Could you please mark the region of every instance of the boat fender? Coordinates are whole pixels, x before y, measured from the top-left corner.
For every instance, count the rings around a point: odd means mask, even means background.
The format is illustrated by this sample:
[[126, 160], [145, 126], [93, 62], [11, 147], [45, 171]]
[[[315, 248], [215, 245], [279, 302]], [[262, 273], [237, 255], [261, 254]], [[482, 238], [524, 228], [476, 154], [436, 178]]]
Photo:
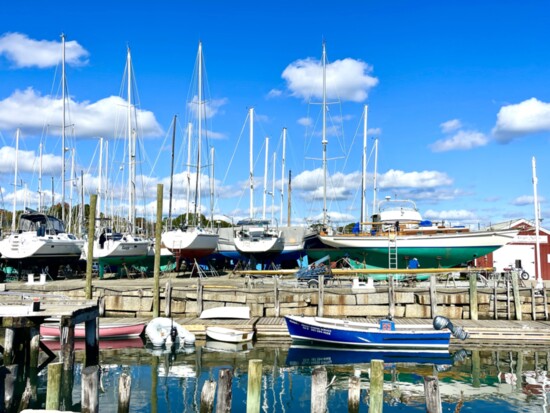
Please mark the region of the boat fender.
[[442, 316], [436, 316], [433, 320], [433, 326], [435, 330], [441, 330], [446, 328], [450, 330], [454, 337], [463, 340], [467, 339], [469, 337], [469, 333], [462, 328], [463, 327], [453, 325], [451, 321], [447, 318]]

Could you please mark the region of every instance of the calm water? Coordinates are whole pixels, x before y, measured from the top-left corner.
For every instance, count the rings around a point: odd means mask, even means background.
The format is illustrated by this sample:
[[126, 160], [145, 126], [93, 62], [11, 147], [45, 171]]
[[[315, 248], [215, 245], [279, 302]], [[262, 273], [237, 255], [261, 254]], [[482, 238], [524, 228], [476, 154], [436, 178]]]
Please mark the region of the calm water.
[[[210, 342], [198, 341], [197, 346], [175, 354], [159, 354], [142, 347], [120, 350], [102, 350], [101, 355], [103, 373], [102, 380], [103, 391], [100, 396], [100, 412], [116, 411], [118, 379], [122, 372], [130, 373], [132, 379], [131, 412], [198, 412], [201, 389], [206, 380], [217, 379], [220, 368], [233, 369], [232, 393], [232, 412], [245, 412], [248, 359], [259, 359], [263, 361], [262, 412], [290, 412], [302, 413], [310, 411], [310, 393], [311, 373], [315, 366], [324, 365], [332, 384], [328, 392], [328, 408], [330, 412], [347, 412], [347, 379], [359, 369], [362, 386], [360, 412], [368, 412], [369, 367], [371, 359], [385, 359], [384, 412], [424, 412], [423, 376], [438, 375], [444, 412], [468, 412], [547, 412], [546, 390], [550, 391], [550, 379], [547, 373], [550, 354], [540, 349], [452, 349], [448, 354], [399, 354], [355, 352], [274, 342], [250, 344], [242, 348], [215, 346]], [[80, 363], [76, 367], [73, 402], [80, 400]], [[42, 389], [39, 395], [44, 398], [45, 377], [41, 377]]]

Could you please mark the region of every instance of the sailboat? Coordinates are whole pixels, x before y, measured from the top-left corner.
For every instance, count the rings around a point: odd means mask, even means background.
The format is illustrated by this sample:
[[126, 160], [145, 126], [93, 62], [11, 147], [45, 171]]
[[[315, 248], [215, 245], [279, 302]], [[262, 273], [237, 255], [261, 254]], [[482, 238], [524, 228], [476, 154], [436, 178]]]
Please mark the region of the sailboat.
[[[128, 86], [127, 91], [127, 129], [128, 151], [129, 174], [128, 178], [129, 188], [128, 230], [123, 233], [114, 231], [112, 226], [104, 224], [105, 219], [99, 219], [100, 223], [98, 226], [96, 236], [93, 242], [93, 260], [98, 262], [101, 277], [104, 265], [113, 265], [134, 264], [146, 259], [148, 253], [150, 242], [142, 237], [135, 234], [135, 181], [136, 177], [135, 160], [136, 137], [132, 127], [132, 97], [131, 93], [132, 79], [132, 65], [130, 49], [128, 46], [127, 53]], [[102, 175], [102, 171], [100, 171], [100, 182]]]
[[[358, 222], [351, 233], [337, 233], [328, 227], [326, 203], [326, 121], [325, 117], [326, 107], [326, 51], [323, 43], [323, 154], [324, 188], [323, 222], [317, 237], [306, 242], [307, 254], [310, 261], [318, 260], [328, 254], [333, 261], [346, 257], [362, 262], [371, 267], [395, 269], [408, 267], [409, 261], [416, 258], [424, 268], [454, 267], [485, 255], [512, 241], [517, 232], [516, 230], [489, 230], [471, 231], [465, 227], [450, 227], [424, 220], [413, 201], [387, 198], [378, 204], [370, 222]], [[366, 175], [363, 171], [363, 196], [364, 198]], [[365, 172], [366, 163], [364, 154], [363, 161], [363, 170]], [[366, 136], [366, 107], [364, 132]]]
[[[201, 157], [202, 123], [206, 116], [202, 94], [203, 90], [202, 77], [203, 66], [202, 43], [199, 42], [197, 59], [198, 75], [197, 116], [198, 128], [197, 135], [197, 155], [195, 197], [195, 214], [194, 212], [195, 225], [187, 225], [183, 227], [172, 230], [165, 231], [162, 235], [161, 239], [164, 246], [176, 256], [176, 269], [178, 270], [183, 260], [193, 260], [202, 258], [211, 254], [216, 249], [219, 235], [206, 228], [201, 227], [199, 218], [200, 214], [201, 168]], [[190, 184], [190, 180], [188, 180], [188, 185]]]
[[253, 197], [254, 191], [253, 168], [254, 164], [253, 155], [253, 119], [254, 111], [252, 107], [249, 110], [250, 134], [250, 181], [249, 185], [250, 191], [250, 218], [238, 221], [235, 229], [234, 240], [235, 247], [245, 258], [252, 258], [256, 260], [262, 260], [281, 253], [284, 248], [284, 237], [282, 232], [276, 227], [272, 227], [270, 221], [265, 219], [258, 219], [254, 218], [254, 202]]
[[18, 153], [20, 130], [16, 131], [16, 149], [13, 209], [12, 214], [12, 233], [0, 242], [0, 255], [7, 264], [19, 270], [34, 270], [47, 271], [51, 277], [56, 278], [60, 265], [77, 267], [80, 258], [83, 241], [78, 239], [73, 235], [66, 232], [64, 221], [65, 204], [64, 200], [65, 174], [65, 105], [66, 101], [65, 50], [65, 35], [62, 35], [62, 145], [62, 155], [63, 159], [62, 170], [62, 219], [26, 208], [25, 212], [20, 216], [18, 229], [16, 229], [16, 196], [18, 169]]

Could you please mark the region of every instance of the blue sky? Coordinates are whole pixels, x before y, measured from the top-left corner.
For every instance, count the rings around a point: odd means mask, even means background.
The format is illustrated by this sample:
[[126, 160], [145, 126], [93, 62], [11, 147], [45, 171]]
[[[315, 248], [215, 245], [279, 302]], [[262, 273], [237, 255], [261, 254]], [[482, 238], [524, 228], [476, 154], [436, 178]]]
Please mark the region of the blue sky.
[[[369, 152], [367, 202], [372, 209], [373, 139], [378, 137], [378, 199], [388, 195], [414, 199], [425, 218], [475, 226], [521, 218], [533, 219], [532, 156], [536, 156], [541, 216], [548, 218], [550, 106], [549, 4], [542, 1], [427, 2], [366, 0], [362, 2], [280, 1], [271, 3], [210, 1], [192, 2], [163, 1], [151, 2], [7, 2], [0, 15], [0, 183], [4, 207], [12, 209], [15, 130], [21, 128], [19, 170], [28, 195], [18, 187], [18, 205], [37, 205], [39, 144], [44, 142], [43, 183], [46, 204], [51, 202], [51, 175], [57, 202], [61, 192], [61, 143], [60, 34], [65, 32], [68, 89], [70, 97], [68, 116], [68, 147], [75, 148], [75, 172], [84, 171], [86, 193], [97, 191], [98, 136], [109, 140], [109, 186], [114, 208], [126, 209], [124, 143], [120, 136], [124, 120], [116, 115], [123, 107], [126, 47], [130, 45], [139, 96], [138, 135], [141, 143], [138, 190], [138, 215], [153, 213], [156, 182], [164, 182], [167, 200], [170, 169], [171, 121], [178, 114], [175, 215], [185, 211], [186, 125], [195, 116], [188, 110], [195, 94], [197, 46], [202, 41], [206, 73], [207, 145], [215, 148], [215, 213], [237, 218], [249, 216], [248, 177], [248, 109], [254, 106], [255, 216], [262, 216], [265, 136], [270, 137], [268, 187], [271, 193], [273, 152], [277, 152], [274, 216], [279, 220], [282, 127], [288, 131], [285, 178], [291, 168], [293, 224], [320, 217], [322, 209], [320, 94], [322, 41], [326, 40], [329, 110], [327, 130], [329, 165], [328, 210], [333, 221], [341, 223], [356, 221], [360, 214], [361, 160], [364, 104], [368, 105]], [[203, 178], [202, 208], [209, 213], [208, 182]], [[267, 196], [267, 216], [271, 217], [271, 196]], [[286, 224], [286, 184], [283, 216]], [[68, 151], [67, 158], [68, 178], [71, 162]]]

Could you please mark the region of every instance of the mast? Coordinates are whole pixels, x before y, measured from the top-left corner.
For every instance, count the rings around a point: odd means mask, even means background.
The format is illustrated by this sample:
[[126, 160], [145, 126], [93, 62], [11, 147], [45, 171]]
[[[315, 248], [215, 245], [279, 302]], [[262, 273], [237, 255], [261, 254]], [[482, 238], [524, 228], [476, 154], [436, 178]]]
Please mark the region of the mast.
[[368, 109], [368, 105], [364, 105], [364, 114], [363, 137], [363, 142], [362, 165], [362, 181], [361, 204], [361, 212], [360, 225], [362, 228], [363, 223], [367, 218], [366, 188], [367, 170], [367, 125]]
[[82, 232], [84, 225], [85, 206], [84, 201], [84, 173], [82, 169], [81, 171], [80, 184], [80, 215], [79, 236], [82, 236]]
[[198, 112], [197, 116], [198, 120], [197, 164], [197, 170], [195, 196], [195, 216], [196, 224], [200, 227], [200, 219], [196, 212], [200, 214], [201, 208], [201, 198], [200, 194], [201, 186], [201, 157], [202, 125], [202, 42], [199, 42], [198, 55]]
[[17, 191], [18, 169], [18, 154], [19, 146], [20, 130], [21, 129], [17, 128], [16, 133], [16, 146], [15, 165], [14, 188], [13, 208], [12, 211], [12, 232], [15, 232], [16, 228], [16, 209]]
[[69, 209], [69, 219], [68, 224], [69, 232], [73, 233], [72, 229], [73, 223], [73, 215], [72, 211], [73, 207], [73, 188], [75, 184], [75, 175], [74, 177], [75, 169], [75, 149], [74, 146], [71, 150], [71, 167], [70, 178], [70, 182]]
[[171, 157], [171, 171], [170, 176], [169, 199], [168, 222], [168, 230], [172, 230], [172, 208], [173, 186], [174, 160], [175, 142], [176, 129], [176, 125], [177, 115], [174, 115], [173, 126], [172, 142]]
[[543, 285], [541, 268], [540, 245], [540, 225], [539, 220], [540, 214], [538, 200], [537, 187], [538, 181], [536, 173], [536, 160], [534, 156], [532, 159], [533, 189], [534, 193], [535, 225], [536, 249], [536, 259], [537, 269], [536, 274], [537, 284], [537, 288], [542, 289]]
[[211, 165], [210, 186], [210, 227], [213, 228], [214, 204], [214, 196], [215, 188], [214, 171], [215, 173], [214, 166], [214, 162], [215, 150], [213, 146], [211, 149]]
[[129, 204], [128, 219], [131, 233], [134, 233], [135, 223], [135, 173], [136, 175], [135, 166], [135, 140], [136, 138], [135, 133], [132, 129], [131, 110], [132, 112], [131, 95], [131, 85], [132, 69], [130, 48], [128, 46], [127, 51], [127, 68], [128, 72], [127, 87], [127, 125], [129, 157], [128, 156], [129, 168]]
[[283, 127], [283, 138], [282, 161], [281, 179], [280, 200], [280, 225], [283, 225], [283, 213], [284, 207], [283, 209], [284, 197], [284, 191], [285, 171], [286, 149], [286, 145], [287, 129]]
[[271, 211], [271, 224], [274, 225], [274, 215], [275, 195], [275, 183], [276, 167], [275, 169], [276, 161], [276, 152], [274, 152], [273, 155], [273, 161], [272, 166], [273, 164], [272, 177], [272, 193], [271, 191], [272, 196]]
[[66, 142], [65, 144], [66, 136], [65, 126], [66, 120], [65, 115], [66, 95], [65, 97], [66, 91], [65, 56], [65, 35], [61, 33], [62, 45], [62, 123], [61, 127], [62, 137], [62, 180], [61, 203], [61, 219], [64, 223], [65, 217], [65, 180], [66, 158], [65, 160]]
[[39, 167], [38, 188], [38, 192], [39, 196], [38, 203], [38, 211], [41, 212], [42, 210], [42, 184], [43, 162], [43, 145], [44, 144], [40, 143], [39, 148]]
[[187, 194], [186, 198], [187, 202], [186, 221], [186, 225], [189, 225], [190, 201], [190, 195], [191, 175], [190, 171], [191, 153], [191, 143], [192, 129], [192, 125], [189, 121], [188, 128], [188, 137], [187, 160]]
[[249, 108], [249, 120], [250, 124], [249, 135], [250, 144], [249, 153], [249, 178], [250, 200], [250, 218], [252, 219], [254, 217], [253, 204], [254, 206], [253, 197], [254, 192], [253, 169], [253, 128], [253, 116], [254, 112], [253, 108]]
[[375, 147], [375, 161], [374, 165], [373, 184], [373, 205], [372, 210], [373, 214], [377, 213], [377, 209], [376, 205], [377, 199], [377, 168], [378, 146], [378, 139], [375, 139], [374, 143]]
[[[100, 143], [99, 166], [99, 177], [97, 203], [96, 214], [96, 218], [101, 218], [101, 203], [103, 191], [103, 137], [100, 137]], [[96, 229], [101, 225], [101, 221], [96, 221]]]
[[322, 138], [323, 152], [322, 156], [323, 172], [323, 227], [325, 227], [327, 223], [327, 146], [328, 142], [326, 136], [326, 113], [327, 109], [326, 92], [326, 45], [323, 41], [322, 61], [323, 75], [323, 92], [322, 115]]
[[266, 214], [267, 190], [267, 186], [268, 164], [268, 159], [269, 155], [268, 153], [269, 143], [269, 139], [270, 138], [266, 137], [265, 142], [265, 152], [264, 173], [264, 183], [263, 200], [262, 219], [265, 220], [266, 218]]
[[291, 225], [291, 194], [292, 196], [291, 189], [291, 178], [292, 178], [291, 174], [291, 170], [289, 170], [288, 187], [288, 215], [287, 226], [290, 227]]

